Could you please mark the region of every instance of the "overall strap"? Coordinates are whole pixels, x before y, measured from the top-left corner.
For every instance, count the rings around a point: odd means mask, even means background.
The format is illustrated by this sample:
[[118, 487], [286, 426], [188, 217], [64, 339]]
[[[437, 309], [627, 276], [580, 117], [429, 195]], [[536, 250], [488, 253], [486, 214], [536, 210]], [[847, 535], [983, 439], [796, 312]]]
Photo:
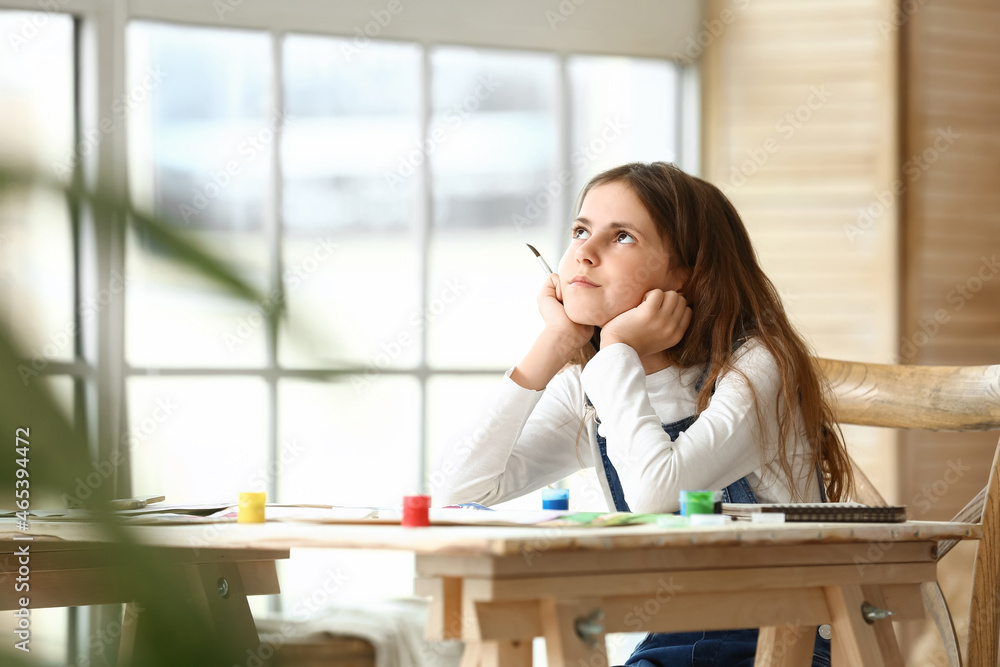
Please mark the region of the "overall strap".
[[[606, 438], [598, 433], [596, 438], [602, 465], [616, 511], [623, 512], [631, 511], [624, 496], [624, 490], [622, 486], [616, 469], [608, 456]], [[757, 499], [747, 479], [744, 477], [723, 489], [723, 502], [746, 503], [756, 503]], [[672, 441], [678, 437], [679, 433], [684, 431], [697, 420], [698, 415], [692, 415], [676, 422], [661, 425]], [[695, 385], [695, 390], [699, 392], [708, 374], [710, 365], [706, 363]], [[731, 351], [735, 352], [746, 340], [746, 336], [735, 340]], [[585, 402], [588, 407], [594, 407], [588, 396], [584, 393]], [[599, 425], [601, 421], [595, 410], [595, 421]], [[716, 389], [713, 385], [712, 394]]]

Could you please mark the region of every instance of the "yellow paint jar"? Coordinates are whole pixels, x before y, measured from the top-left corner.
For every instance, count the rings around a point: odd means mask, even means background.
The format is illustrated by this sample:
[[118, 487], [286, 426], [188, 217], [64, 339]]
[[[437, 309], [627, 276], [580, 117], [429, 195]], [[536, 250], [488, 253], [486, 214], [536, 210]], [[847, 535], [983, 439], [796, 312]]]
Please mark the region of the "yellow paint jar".
[[239, 492], [238, 513], [238, 523], [265, 523], [265, 514], [266, 492]]

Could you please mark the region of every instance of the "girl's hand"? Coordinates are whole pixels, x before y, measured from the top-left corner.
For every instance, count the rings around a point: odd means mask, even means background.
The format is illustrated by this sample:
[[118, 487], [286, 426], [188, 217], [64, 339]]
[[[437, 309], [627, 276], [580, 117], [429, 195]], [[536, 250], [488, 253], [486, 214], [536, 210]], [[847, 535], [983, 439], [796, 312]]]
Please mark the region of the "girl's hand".
[[665, 291], [658, 289], [654, 289], [645, 293], [639, 305], [616, 316], [601, 328], [601, 347], [620, 342], [629, 345], [642, 357], [668, 349], [679, 343], [690, 323], [692, 312], [685, 299], [675, 291]]
[[545, 323], [545, 328], [553, 337], [557, 341], [563, 353], [572, 353], [584, 346], [592, 338], [594, 331], [594, 326], [579, 324], [569, 319], [564, 308], [559, 277], [557, 272], [549, 275], [537, 297], [540, 312]]

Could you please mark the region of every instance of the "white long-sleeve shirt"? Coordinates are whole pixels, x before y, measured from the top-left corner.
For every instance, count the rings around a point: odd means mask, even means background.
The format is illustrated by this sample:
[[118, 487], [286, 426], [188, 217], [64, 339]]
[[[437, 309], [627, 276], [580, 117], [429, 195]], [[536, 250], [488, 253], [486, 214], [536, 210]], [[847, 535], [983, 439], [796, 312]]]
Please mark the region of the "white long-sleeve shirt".
[[[703, 369], [669, 367], [647, 376], [634, 349], [624, 344], [612, 344], [598, 352], [582, 370], [576, 365], [556, 375], [542, 391], [522, 388], [506, 372], [487, 407], [460, 439], [445, 450], [430, 481], [434, 505], [468, 502], [495, 504], [544, 487], [586, 467], [595, 467], [608, 509], [615, 509], [596, 442], [597, 429], [606, 438], [608, 455], [616, 470], [632, 512], [676, 512], [681, 490], [710, 489], [719, 490], [746, 476], [760, 503], [792, 501], [791, 487], [773, 460], [777, 439], [776, 401], [781, 379], [772, 354], [753, 338], [735, 352], [734, 366], [751, 381], [761, 405], [765, 428], [759, 430], [749, 388], [741, 375], [731, 370], [719, 378], [711, 402], [694, 423], [673, 442], [661, 426], [697, 414], [696, 382]], [[788, 449], [801, 501], [818, 503], [821, 498], [815, 472], [807, 467], [809, 447], [796, 413], [796, 434]], [[591, 399], [601, 424], [586, 414], [584, 392]], [[769, 465], [761, 469], [761, 442]]]

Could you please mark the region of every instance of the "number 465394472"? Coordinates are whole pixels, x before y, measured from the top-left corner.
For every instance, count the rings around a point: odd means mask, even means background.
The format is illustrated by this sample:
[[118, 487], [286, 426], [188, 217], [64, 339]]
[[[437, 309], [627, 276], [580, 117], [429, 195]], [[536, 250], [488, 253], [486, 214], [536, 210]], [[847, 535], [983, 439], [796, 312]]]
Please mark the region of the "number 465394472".
[[19, 509], [27, 509], [28, 505], [29, 484], [28, 479], [29, 475], [28, 464], [29, 460], [28, 456], [30, 444], [29, 442], [30, 432], [30, 428], [18, 428], [15, 435], [16, 439], [15, 451], [19, 458], [15, 459], [15, 463], [20, 467], [15, 468], [15, 473], [17, 480], [15, 484], [16, 488], [15, 494], [18, 499], [15, 503]]

